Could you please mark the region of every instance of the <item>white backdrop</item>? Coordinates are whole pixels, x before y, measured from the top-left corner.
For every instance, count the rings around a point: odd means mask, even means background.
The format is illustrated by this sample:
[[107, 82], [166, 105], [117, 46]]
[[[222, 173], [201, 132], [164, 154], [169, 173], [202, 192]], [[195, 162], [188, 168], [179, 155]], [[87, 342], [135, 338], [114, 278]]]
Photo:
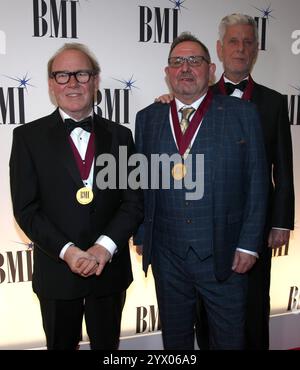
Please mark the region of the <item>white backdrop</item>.
[[[281, 250], [282, 255], [273, 257], [271, 293], [272, 315], [290, 315], [300, 311], [300, 257], [299, 204], [300, 178], [299, 167], [300, 159], [300, 17], [300, 0], [225, 0], [138, 0], [1, 0], [0, 7], [0, 169], [0, 210], [1, 214], [0, 231], [0, 349], [15, 348], [26, 348], [45, 345], [38, 302], [31, 289], [32, 256], [30, 242], [16, 226], [12, 213], [9, 187], [8, 166], [13, 128], [37, 118], [48, 114], [54, 110], [48, 95], [46, 66], [49, 58], [63, 43], [76, 41], [87, 44], [98, 58], [102, 69], [100, 91], [101, 99], [97, 108], [105, 116], [133, 129], [136, 112], [152, 102], [155, 97], [167, 91], [164, 74], [169, 48], [174, 35], [186, 30], [191, 31], [209, 47], [213, 61], [217, 64], [217, 79], [223, 71], [215, 52], [218, 23], [223, 16], [235, 12], [242, 12], [257, 18], [262, 49], [252, 75], [255, 80], [287, 95], [290, 107], [294, 156], [294, 173], [296, 197], [296, 226], [289, 246]], [[131, 248], [134, 276], [134, 282], [129, 289], [122, 322], [122, 336], [144, 335], [159, 330], [157, 307], [152, 277], [144, 278], [141, 267], [141, 260]], [[300, 331], [300, 317], [298, 314], [293, 328]], [[281, 341], [280, 348], [288, 348], [288, 341]], [[280, 336], [280, 332], [275, 331], [272, 335]], [[296, 339], [300, 347], [300, 334]]]

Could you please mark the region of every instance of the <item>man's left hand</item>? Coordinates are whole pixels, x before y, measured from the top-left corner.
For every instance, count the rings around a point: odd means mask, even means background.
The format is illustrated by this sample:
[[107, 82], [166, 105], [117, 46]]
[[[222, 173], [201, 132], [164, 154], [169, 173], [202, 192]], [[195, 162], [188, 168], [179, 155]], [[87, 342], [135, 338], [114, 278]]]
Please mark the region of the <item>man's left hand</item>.
[[94, 244], [93, 246], [89, 248], [87, 252], [88, 252], [93, 255], [96, 259], [98, 264], [95, 274], [98, 276], [101, 274], [103, 269], [108, 261], [110, 261], [112, 257], [110, 253], [106, 248], [99, 244]]
[[290, 230], [271, 229], [268, 239], [268, 247], [271, 248], [275, 249], [281, 247], [289, 242], [290, 234]]
[[245, 252], [237, 251], [236, 250], [233, 263], [232, 270], [238, 273], [245, 273], [251, 269], [256, 261], [257, 258], [254, 256]]

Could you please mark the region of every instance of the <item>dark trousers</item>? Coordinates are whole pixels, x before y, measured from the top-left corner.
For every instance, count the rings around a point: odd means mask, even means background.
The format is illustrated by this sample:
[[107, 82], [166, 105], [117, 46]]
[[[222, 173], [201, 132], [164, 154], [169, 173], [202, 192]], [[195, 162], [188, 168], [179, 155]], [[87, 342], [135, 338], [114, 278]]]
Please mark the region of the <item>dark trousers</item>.
[[[272, 250], [269, 248], [264, 248], [258, 260], [248, 274], [248, 286], [246, 306], [245, 337], [245, 349], [250, 350], [269, 350], [269, 326], [270, 304], [269, 289], [270, 291], [270, 277]], [[209, 347], [209, 333], [207, 316], [204, 304], [200, 296], [199, 295], [197, 305], [197, 312], [195, 329], [198, 346], [202, 350], [207, 350]]]
[[194, 328], [196, 309], [197, 294], [201, 295], [207, 308], [210, 333], [210, 349], [244, 349], [244, 328], [246, 285], [247, 278], [245, 275], [233, 273], [227, 280], [221, 283], [216, 280], [214, 273], [214, 265], [212, 256], [201, 261], [191, 248], [187, 254], [186, 258], [182, 259], [173, 253], [157, 240], [152, 256], [152, 266], [155, 283], [163, 337], [164, 348], [168, 350], [189, 350], [194, 349]]
[[270, 298], [269, 294], [270, 286], [270, 276], [271, 266], [272, 248], [265, 248], [254, 266], [249, 273], [249, 283], [246, 310], [246, 329], [245, 333], [246, 337], [246, 349], [253, 350], [269, 350], [269, 327], [270, 305]]
[[122, 292], [110, 296], [98, 297], [94, 297], [90, 296], [73, 300], [57, 300], [47, 299], [39, 297], [43, 323], [43, 327], [46, 335], [47, 347], [50, 350], [75, 350], [81, 338], [82, 323], [83, 315], [85, 316], [86, 327], [90, 342], [91, 349], [96, 350], [113, 350], [118, 348], [119, 343], [121, 320], [122, 310], [125, 302], [126, 292]]

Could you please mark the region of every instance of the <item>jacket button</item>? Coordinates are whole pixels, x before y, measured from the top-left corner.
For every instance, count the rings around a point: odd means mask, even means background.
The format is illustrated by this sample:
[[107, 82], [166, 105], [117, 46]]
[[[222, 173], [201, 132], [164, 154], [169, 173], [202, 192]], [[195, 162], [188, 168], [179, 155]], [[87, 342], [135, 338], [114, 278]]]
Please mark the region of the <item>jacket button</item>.
[[187, 219], [186, 222], [187, 224], [191, 224], [192, 222], [192, 220], [191, 219]]

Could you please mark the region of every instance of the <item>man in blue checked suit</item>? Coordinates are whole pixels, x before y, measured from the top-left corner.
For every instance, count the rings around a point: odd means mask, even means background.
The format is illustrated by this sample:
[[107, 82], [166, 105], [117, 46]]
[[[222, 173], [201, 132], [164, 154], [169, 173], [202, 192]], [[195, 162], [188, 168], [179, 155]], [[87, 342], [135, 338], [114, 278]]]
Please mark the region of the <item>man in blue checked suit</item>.
[[[137, 150], [148, 158], [148, 189], [144, 190], [145, 214], [144, 222], [135, 236], [134, 243], [143, 246], [143, 267], [146, 274], [150, 263], [154, 275], [165, 349], [186, 350], [194, 348], [194, 329], [197, 293], [202, 297], [208, 316], [211, 349], [244, 349], [244, 337], [245, 302], [247, 287], [247, 271], [254, 265], [262, 238], [266, 209], [268, 181], [265, 153], [259, 119], [254, 105], [226, 96], [217, 96], [207, 90], [215, 71], [215, 66], [210, 60], [209, 52], [205, 45], [190, 33], [183, 33], [172, 42], [165, 72], [176, 98], [170, 105], [155, 103], [137, 113], [135, 132]], [[176, 160], [170, 162], [170, 180], [168, 188], [162, 180], [167, 168], [162, 164], [156, 174], [150, 164], [153, 154], [170, 158], [177, 154]], [[196, 178], [195, 186], [204, 187], [200, 197], [193, 197], [188, 181]], [[182, 122], [187, 123], [187, 128], [182, 129]]]

